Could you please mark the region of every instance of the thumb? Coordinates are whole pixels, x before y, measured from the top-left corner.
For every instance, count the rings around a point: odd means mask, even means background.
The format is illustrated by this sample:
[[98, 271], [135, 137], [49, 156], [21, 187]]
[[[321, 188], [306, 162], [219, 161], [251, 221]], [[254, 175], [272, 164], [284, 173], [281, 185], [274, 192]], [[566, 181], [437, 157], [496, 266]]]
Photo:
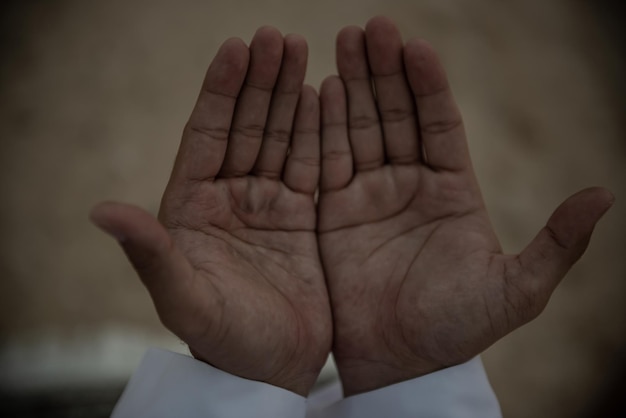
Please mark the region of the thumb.
[[546, 225], [523, 251], [519, 255], [518, 260], [520, 264], [519, 279], [523, 282], [518, 285], [543, 293], [547, 290], [546, 298], [549, 296], [572, 266], [583, 254], [587, 247], [595, 225], [614, 202], [614, 196], [606, 189], [596, 187], [582, 190], [565, 200], [554, 212], [549, 219]]
[[177, 334], [181, 334], [180, 324], [185, 322], [185, 314], [190, 308], [190, 282], [193, 276], [193, 269], [183, 254], [174, 246], [168, 233], [155, 217], [144, 210], [134, 206], [111, 202], [103, 202], [96, 206], [90, 213], [90, 217], [94, 224], [115, 238], [121, 246], [146, 287], [150, 293], [161, 319], [165, 326]]

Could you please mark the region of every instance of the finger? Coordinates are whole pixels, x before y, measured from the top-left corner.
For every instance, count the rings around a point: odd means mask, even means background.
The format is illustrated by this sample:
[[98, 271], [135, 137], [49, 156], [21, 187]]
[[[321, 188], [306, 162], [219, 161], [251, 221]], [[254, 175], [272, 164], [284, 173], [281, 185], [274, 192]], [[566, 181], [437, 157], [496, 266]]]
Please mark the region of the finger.
[[390, 19], [383, 17], [377, 17], [370, 20], [366, 26], [365, 32], [368, 58], [370, 67], [374, 82], [378, 111], [382, 124], [386, 157], [389, 162], [402, 164], [416, 162], [420, 157], [415, 107], [405, 72], [403, 58], [403, 44], [401, 36], [396, 26]]
[[222, 164], [227, 146], [227, 141], [235, 108], [236, 98], [243, 84], [248, 66], [249, 56], [248, 47], [239, 39], [233, 38], [226, 41], [218, 51], [207, 72], [196, 104], [184, 131], [183, 136], [172, 175], [172, 179], [191, 180], [212, 180], [218, 173]]
[[300, 96], [295, 119], [290, 152], [285, 165], [284, 182], [292, 190], [308, 194], [313, 194], [317, 188], [320, 174], [320, 137], [319, 133], [320, 119], [320, 109], [319, 100], [315, 91], [311, 86], [304, 86]]
[[404, 48], [404, 57], [407, 76], [412, 89], [417, 109], [419, 130], [422, 147], [423, 157], [427, 164], [436, 169], [461, 170], [470, 167], [471, 163], [461, 116], [449, 86], [446, 75], [434, 50], [426, 42], [419, 40], [410, 40]]
[[[200, 298], [194, 297], [197, 293], [193, 279], [194, 275], [192, 267], [186, 258], [173, 244], [169, 235], [165, 229], [152, 215], [141, 209], [133, 206], [110, 202], [100, 204], [93, 209], [90, 215], [93, 222], [107, 233], [116, 238], [151, 295], [163, 324], [185, 341], [208, 329], [205, 320], [189, 321], [189, 318], [197, 317], [197, 312], [205, 312], [207, 307], [220, 306], [216, 301], [202, 299], [202, 306], [195, 305]], [[206, 297], [211, 297], [209, 292]]]
[[254, 170], [256, 174], [275, 179], [280, 178], [289, 146], [296, 109], [305, 75], [308, 50], [305, 39], [301, 36], [290, 34], [285, 37], [283, 60], [271, 103], [263, 140]]
[[582, 255], [587, 247], [595, 225], [614, 202], [614, 197], [608, 190], [601, 188], [590, 188], [579, 192], [569, 198], [558, 207], [552, 215], [545, 226], [517, 258], [518, 268], [508, 270], [514, 272], [513, 276], [508, 279], [515, 281], [516, 288], [528, 290], [527, 294], [538, 297], [544, 296], [543, 305], [547, 304], [547, 299], [570, 268]]
[[219, 173], [220, 177], [229, 177], [247, 175], [254, 166], [261, 144], [273, 91], [280, 69], [283, 51], [283, 38], [279, 31], [270, 27], [262, 27], [256, 33], [250, 45], [250, 63], [244, 85], [237, 100], [234, 118], [230, 132], [230, 137], [223, 164]]
[[324, 192], [343, 188], [351, 181], [353, 174], [353, 155], [348, 137], [347, 106], [344, 85], [339, 77], [331, 76], [323, 81], [320, 90], [322, 160], [321, 167], [320, 191]]
[[356, 171], [373, 169], [384, 164], [385, 159], [382, 132], [373, 93], [366, 51], [365, 38], [363, 30], [357, 27], [346, 27], [338, 34], [337, 43], [336, 57], [339, 74], [344, 83], [347, 95], [349, 132], [349, 137], [354, 159], [354, 163]]

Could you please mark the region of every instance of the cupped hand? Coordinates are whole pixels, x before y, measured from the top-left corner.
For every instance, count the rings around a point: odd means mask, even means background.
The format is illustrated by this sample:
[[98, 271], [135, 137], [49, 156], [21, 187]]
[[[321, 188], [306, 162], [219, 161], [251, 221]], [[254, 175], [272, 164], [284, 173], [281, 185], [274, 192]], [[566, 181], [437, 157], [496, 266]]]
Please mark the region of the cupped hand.
[[318, 216], [318, 229], [320, 250], [331, 298], [334, 321], [333, 352], [347, 396], [395, 383], [469, 360], [503, 336], [541, 313], [555, 287], [584, 251], [596, 222], [613, 202], [612, 194], [601, 188], [586, 189], [567, 199], [553, 214], [534, 240], [518, 255], [504, 255], [493, 230], [471, 164], [463, 124], [443, 70], [433, 50], [423, 41], [411, 40], [404, 46], [395, 24], [384, 18], [373, 18], [363, 30], [354, 26], [343, 29], [337, 37], [337, 61], [339, 76], [325, 79], [320, 92], [322, 120], [322, 166]]
[[265, 27], [258, 30], [249, 48], [239, 39], [230, 39], [223, 44], [209, 68], [196, 105], [186, 126], [172, 175], [163, 198], [158, 222], [152, 215], [136, 207], [110, 202], [97, 206], [91, 214], [94, 222], [118, 239], [150, 293], [162, 322], [188, 344], [194, 356], [223, 370], [246, 378], [267, 382], [303, 395], [309, 391], [327, 357], [331, 342], [331, 314], [315, 235], [316, 215], [314, 196], [319, 176], [319, 102], [315, 90], [303, 84], [308, 48], [303, 38], [293, 35], [283, 36], [275, 29]]

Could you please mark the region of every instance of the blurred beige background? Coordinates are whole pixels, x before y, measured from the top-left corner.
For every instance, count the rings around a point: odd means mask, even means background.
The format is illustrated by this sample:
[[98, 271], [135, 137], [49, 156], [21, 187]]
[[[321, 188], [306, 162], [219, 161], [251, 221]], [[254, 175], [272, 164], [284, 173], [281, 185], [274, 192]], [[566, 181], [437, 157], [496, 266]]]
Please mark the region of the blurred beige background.
[[585, 186], [604, 185], [613, 191], [618, 201], [597, 229], [585, 258], [572, 270], [541, 317], [493, 346], [483, 357], [506, 417], [576, 417], [594, 402], [626, 346], [626, 227], [625, 223], [626, 179], [623, 102], [616, 76], [623, 74], [618, 56], [619, 45], [591, 1], [543, 0], [448, 0], [345, 0], [121, 1], [94, 2], [69, 1], [25, 2], [3, 6], [0, 81], [0, 387], [5, 392], [41, 391], [50, 388], [121, 384], [136, 366], [145, 348], [152, 344], [184, 351], [184, 347], [160, 326], [150, 300], [114, 242], [87, 223], [87, 213], [96, 201], [110, 198], [135, 203], [156, 212], [171, 167], [181, 131], [194, 102], [203, 74], [220, 42], [233, 35], [248, 41], [258, 26], [268, 24], [306, 36], [310, 46], [308, 81], [316, 87], [327, 74], [334, 73], [334, 36], [346, 24], [363, 24], [373, 15], [384, 14], [394, 18], [406, 37], [420, 36], [431, 41], [440, 52], [466, 120], [474, 162], [492, 218], [506, 251], [517, 252], [532, 238], [561, 200]]

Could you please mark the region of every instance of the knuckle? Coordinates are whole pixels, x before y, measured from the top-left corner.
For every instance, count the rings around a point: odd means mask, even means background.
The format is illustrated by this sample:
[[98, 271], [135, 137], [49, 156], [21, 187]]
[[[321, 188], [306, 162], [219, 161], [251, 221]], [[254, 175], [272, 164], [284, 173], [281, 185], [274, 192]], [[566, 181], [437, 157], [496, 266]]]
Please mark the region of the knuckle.
[[187, 129], [189, 133], [197, 135], [201, 137], [206, 137], [210, 138], [214, 140], [223, 141], [228, 141], [229, 133], [228, 129], [221, 127], [216, 127], [197, 125], [188, 125]]
[[320, 166], [320, 162], [319, 158], [313, 157], [305, 157], [301, 156], [299, 157], [293, 156], [292, 159], [293, 162], [299, 164], [309, 167], [316, 168]]
[[439, 135], [451, 132], [461, 127], [462, 125], [462, 120], [459, 118], [453, 118], [451, 119], [442, 119], [430, 121], [425, 123], [420, 126], [422, 133], [429, 135]]
[[316, 136], [319, 135], [319, 129], [317, 128], [307, 128], [302, 127], [294, 129], [294, 134], [304, 136], [312, 135]]
[[395, 108], [379, 109], [381, 118], [385, 122], [401, 122], [407, 120], [414, 119], [414, 113], [406, 109], [399, 108]]
[[264, 134], [264, 139], [281, 144], [289, 144], [291, 135], [291, 133], [289, 130], [281, 129], [268, 129]]
[[361, 171], [365, 171], [373, 169], [379, 167], [384, 164], [384, 160], [382, 159], [373, 159], [375, 160], [371, 160], [361, 161], [357, 162], [357, 168]]
[[255, 169], [255, 173], [259, 176], [269, 178], [269, 179], [276, 180], [280, 178], [280, 174], [278, 172], [267, 169], [260, 168], [256, 168], [258, 169]]
[[257, 124], [248, 124], [244, 125], [240, 125], [233, 127], [232, 132], [235, 134], [245, 138], [254, 139], [259, 139], [263, 137], [264, 131], [264, 126]]
[[328, 150], [323, 152], [323, 159], [327, 161], [340, 161], [351, 157], [351, 153], [349, 151], [345, 150]]
[[349, 118], [349, 128], [356, 130], [364, 130], [373, 128], [378, 126], [379, 122], [377, 118], [367, 115], [356, 115]]

